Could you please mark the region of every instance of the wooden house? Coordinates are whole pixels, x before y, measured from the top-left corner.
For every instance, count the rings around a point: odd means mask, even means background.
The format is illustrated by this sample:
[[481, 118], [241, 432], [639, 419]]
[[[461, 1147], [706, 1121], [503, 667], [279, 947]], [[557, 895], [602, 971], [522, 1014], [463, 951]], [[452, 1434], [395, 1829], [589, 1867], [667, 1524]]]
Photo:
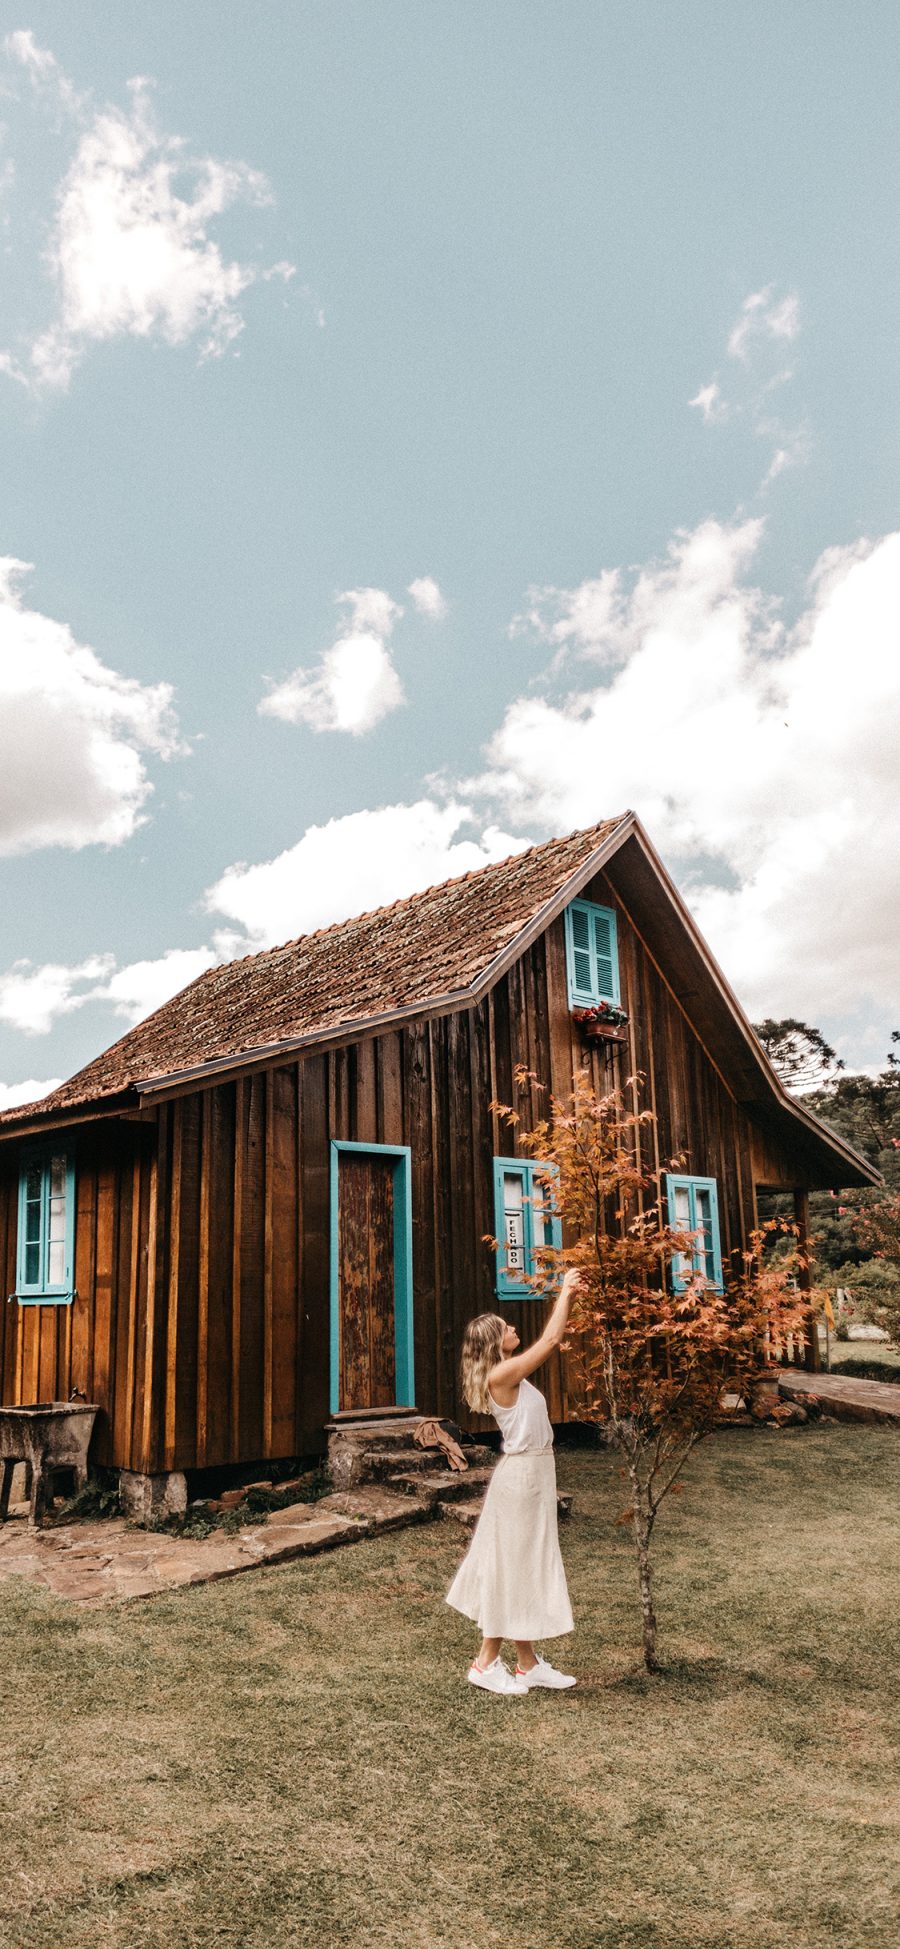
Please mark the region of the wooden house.
[[[541, 1301], [520, 1296], [512, 1271], [527, 1266], [541, 1212], [529, 1199], [529, 1166], [488, 1105], [512, 1099], [514, 1065], [523, 1061], [560, 1097], [570, 1092], [574, 1068], [589, 1061], [599, 1088], [643, 1072], [659, 1158], [684, 1153], [683, 1173], [667, 1185], [674, 1213], [702, 1229], [710, 1277], [746, 1242], [761, 1188], [794, 1191], [801, 1220], [808, 1189], [875, 1183], [871, 1167], [783, 1088], [639, 821], [630, 812], [277, 948], [209, 970], [50, 1096], [0, 1118], [0, 1258], [7, 1296], [0, 1332], [0, 1402], [67, 1400], [74, 1388], [100, 1405], [94, 1459], [145, 1476], [318, 1453], [333, 1417], [405, 1403], [476, 1428], [458, 1393], [458, 1353], [465, 1320], [484, 1309], [508, 1315], [527, 1342], [545, 1316]], [[560, 1355], [540, 1375], [554, 1423], [578, 1418], [578, 1393]], [[628, 1018], [618, 1037], [587, 1041], [572, 1008], [618, 1003]]]

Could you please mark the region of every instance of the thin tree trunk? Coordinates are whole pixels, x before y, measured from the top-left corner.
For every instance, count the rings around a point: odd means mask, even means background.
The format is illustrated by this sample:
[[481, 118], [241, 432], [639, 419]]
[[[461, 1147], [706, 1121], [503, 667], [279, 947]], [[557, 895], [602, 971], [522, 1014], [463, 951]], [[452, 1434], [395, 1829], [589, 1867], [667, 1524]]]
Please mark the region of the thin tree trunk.
[[648, 1672], [655, 1673], [660, 1669], [656, 1654], [657, 1636], [657, 1623], [652, 1590], [652, 1569], [649, 1549], [652, 1521], [634, 1498], [633, 1527], [637, 1556], [638, 1577], [642, 1617], [643, 1648], [645, 1665]]

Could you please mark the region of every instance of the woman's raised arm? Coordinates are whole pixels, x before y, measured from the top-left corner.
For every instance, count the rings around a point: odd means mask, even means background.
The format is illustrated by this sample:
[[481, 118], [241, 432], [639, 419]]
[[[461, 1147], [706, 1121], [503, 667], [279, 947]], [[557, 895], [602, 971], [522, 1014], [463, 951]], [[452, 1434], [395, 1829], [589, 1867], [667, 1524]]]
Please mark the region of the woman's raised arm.
[[553, 1350], [560, 1345], [565, 1335], [571, 1303], [580, 1286], [580, 1276], [576, 1268], [570, 1268], [565, 1274], [560, 1292], [546, 1325], [538, 1339], [520, 1352], [505, 1358], [492, 1370], [491, 1379], [502, 1387], [513, 1387], [543, 1365]]

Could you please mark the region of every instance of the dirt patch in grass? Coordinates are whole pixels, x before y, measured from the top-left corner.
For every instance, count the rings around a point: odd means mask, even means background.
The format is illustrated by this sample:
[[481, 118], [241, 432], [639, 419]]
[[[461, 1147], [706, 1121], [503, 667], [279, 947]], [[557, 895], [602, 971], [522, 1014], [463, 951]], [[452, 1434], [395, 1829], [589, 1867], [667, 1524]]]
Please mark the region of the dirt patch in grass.
[[835, 1427], [722, 1434], [698, 1453], [659, 1529], [658, 1593], [666, 1676], [652, 1680], [639, 1668], [636, 1595], [616, 1462], [608, 1451], [560, 1450], [559, 1485], [576, 1493], [575, 1513], [561, 1531], [577, 1631], [545, 1649], [583, 1677], [575, 1692], [506, 1700], [475, 1692], [463, 1680], [474, 1634], [442, 1599], [467, 1540], [449, 1523], [402, 1531], [339, 1553], [109, 1611], [78, 1613], [41, 1592], [11, 1584], [0, 1590], [0, 1683], [2, 1687], [0, 1933], [4, 1949], [199, 1949], [226, 1943], [245, 1949], [547, 1949], [824, 1949], [890, 1942], [900, 1897], [896, 1716], [891, 1703], [898, 1587], [896, 1529], [900, 1444], [892, 1429]]

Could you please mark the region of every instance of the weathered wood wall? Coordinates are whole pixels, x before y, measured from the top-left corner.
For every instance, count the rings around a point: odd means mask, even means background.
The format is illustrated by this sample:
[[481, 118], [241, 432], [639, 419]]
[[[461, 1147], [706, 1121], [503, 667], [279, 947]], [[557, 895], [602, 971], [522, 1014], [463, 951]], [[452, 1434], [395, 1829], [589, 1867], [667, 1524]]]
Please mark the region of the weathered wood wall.
[[0, 1158], [0, 1268], [3, 1314], [0, 1336], [0, 1398], [4, 1403], [67, 1399], [75, 1388], [102, 1406], [91, 1454], [100, 1462], [139, 1467], [144, 1439], [148, 1313], [152, 1303], [151, 1255], [156, 1255], [160, 1244], [155, 1131], [125, 1123], [85, 1125], [77, 1133], [75, 1276], [78, 1297], [73, 1305], [20, 1306], [6, 1297], [15, 1293], [18, 1164], [14, 1146], [7, 1146]]
[[[516, 1151], [508, 1130], [487, 1108], [492, 1099], [513, 1102], [513, 1066], [522, 1061], [562, 1096], [586, 1050], [568, 1012], [563, 921], [558, 920], [478, 1007], [192, 1091], [159, 1106], [156, 1124], [83, 1125], [77, 1133], [76, 1302], [68, 1308], [7, 1305], [0, 1348], [3, 1401], [66, 1398], [75, 1386], [103, 1407], [95, 1452], [99, 1461], [149, 1471], [292, 1456], [320, 1449], [329, 1396], [329, 1139], [411, 1146], [416, 1403], [424, 1411], [453, 1415], [472, 1429], [491, 1425], [464, 1410], [456, 1368], [464, 1323], [475, 1311], [496, 1310], [515, 1321], [524, 1344], [537, 1335], [547, 1310], [537, 1301], [496, 1301], [493, 1254], [482, 1240], [494, 1230], [492, 1159]], [[618, 908], [623, 1003], [630, 1015], [629, 1045], [594, 1044], [588, 1054], [597, 1088], [644, 1073], [643, 1101], [657, 1113], [648, 1153], [655, 1165], [680, 1152], [686, 1170], [718, 1179], [723, 1252], [741, 1247], [755, 1216], [750, 1127], [606, 880], [600, 875], [585, 894]], [[0, 1244], [8, 1294], [14, 1291], [17, 1161], [7, 1145], [0, 1182]], [[577, 1388], [559, 1356], [539, 1375], [555, 1422], [578, 1414]], [[541, 1111], [525, 1098], [526, 1122]]]

